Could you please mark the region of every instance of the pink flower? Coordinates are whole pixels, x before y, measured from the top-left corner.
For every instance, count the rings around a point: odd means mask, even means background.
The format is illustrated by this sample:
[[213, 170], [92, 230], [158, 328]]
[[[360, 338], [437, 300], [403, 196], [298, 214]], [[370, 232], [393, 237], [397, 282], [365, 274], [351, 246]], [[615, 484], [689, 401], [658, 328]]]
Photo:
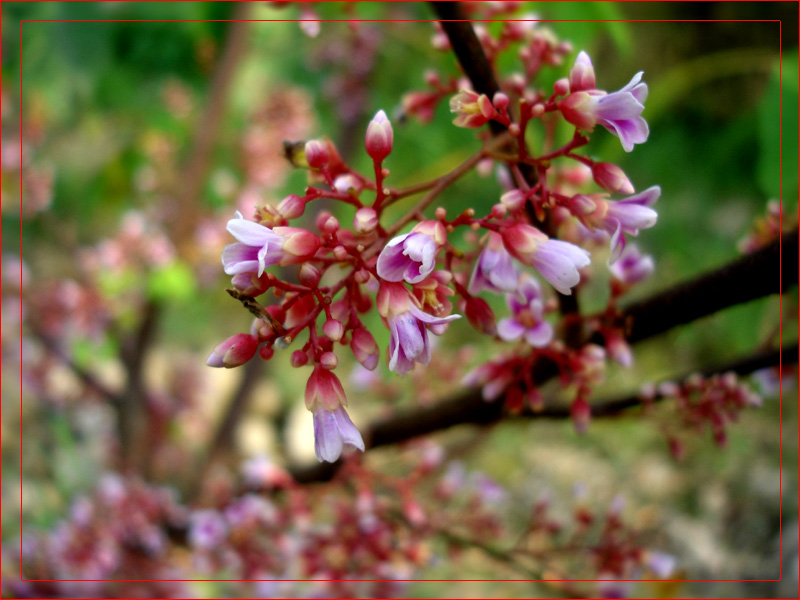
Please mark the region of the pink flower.
[[385, 112], [380, 109], [368, 125], [365, 137], [365, 144], [368, 155], [372, 158], [374, 162], [379, 163], [385, 159], [391, 152], [393, 145], [393, 130], [390, 122]]
[[260, 276], [266, 268], [277, 264], [282, 266], [301, 263], [313, 257], [320, 246], [320, 239], [315, 235], [303, 229], [288, 227], [277, 227], [270, 229], [258, 223], [246, 220], [237, 210], [235, 219], [228, 220], [227, 230], [239, 241], [225, 247], [222, 254], [222, 262], [226, 274], [232, 275], [255, 272]]
[[418, 302], [401, 283], [385, 283], [381, 285], [376, 302], [378, 310], [390, 332], [389, 355], [389, 369], [402, 375], [413, 369], [415, 361], [428, 366], [431, 356], [428, 335], [428, 327], [447, 324], [461, 315], [454, 315], [438, 318], [423, 312], [419, 307]]
[[626, 86], [616, 92], [610, 93], [600, 90], [587, 88], [589, 84], [594, 85], [594, 74], [591, 62], [586, 54], [580, 53], [570, 74], [570, 85], [572, 93], [557, 103], [558, 107], [567, 121], [579, 128], [589, 131], [593, 130], [596, 124], [600, 124], [619, 138], [624, 149], [629, 152], [633, 149], [634, 144], [642, 143], [647, 140], [649, 133], [647, 122], [641, 117], [648, 92], [648, 86], [641, 81], [643, 72], [637, 73]]
[[623, 200], [615, 201], [609, 201], [604, 199], [599, 195], [588, 196], [584, 195], [577, 195], [570, 199], [570, 211], [581, 220], [583, 224], [593, 230], [601, 229], [607, 232], [611, 237], [611, 263], [618, 259], [625, 246], [626, 241], [623, 233], [638, 235], [639, 230], [649, 228], [655, 225], [657, 220], [657, 212], [650, 207], [657, 201], [661, 193], [660, 186], [652, 186], [646, 190]]
[[486, 247], [478, 258], [468, 285], [469, 294], [475, 295], [485, 290], [496, 293], [513, 292], [518, 288], [519, 272], [511, 256], [503, 245], [503, 238], [498, 234], [490, 231]]
[[521, 302], [517, 294], [508, 294], [506, 298], [508, 306], [512, 313], [512, 318], [503, 318], [498, 324], [498, 334], [504, 341], [513, 341], [524, 337], [527, 343], [534, 347], [544, 347], [550, 342], [553, 336], [553, 327], [543, 319], [544, 304], [542, 292], [538, 282], [531, 276], [524, 278], [519, 286], [519, 295], [523, 298]]
[[484, 94], [480, 94], [463, 88], [460, 92], [451, 98], [449, 103], [451, 112], [456, 114], [456, 118], [452, 121], [457, 127], [472, 128], [478, 128], [482, 126], [498, 114], [490, 99]]
[[443, 225], [437, 221], [424, 221], [416, 225], [412, 232], [398, 236], [389, 241], [378, 257], [377, 268], [379, 277], [387, 281], [396, 282], [404, 280], [410, 283], [418, 283], [430, 275], [435, 265], [435, 255], [438, 250], [446, 241], [446, 232]]
[[567, 242], [551, 239], [539, 230], [527, 224], [519, 223], [502, 229], [501, 234], [505, 246], [509, 253], [524, 264], [535, 267], [543, 277], [561, 293], [567, 295], [571, 295], [571, 288], [578, 284], [580, 280], [579, 269], [587, 266], [591, 263], [588, 251]]
[[344, 407], [348, 403], [341, 384], [336, 375], [320, 366], [316, 366], [307, 383], [305, 394], [306, 407], [312, 412], [315, 437], [315, 453], [319, 461], [335, 462], [340, 456], [345, 445], [364, 451], [366, 447], [358, 430], [352, 422]]

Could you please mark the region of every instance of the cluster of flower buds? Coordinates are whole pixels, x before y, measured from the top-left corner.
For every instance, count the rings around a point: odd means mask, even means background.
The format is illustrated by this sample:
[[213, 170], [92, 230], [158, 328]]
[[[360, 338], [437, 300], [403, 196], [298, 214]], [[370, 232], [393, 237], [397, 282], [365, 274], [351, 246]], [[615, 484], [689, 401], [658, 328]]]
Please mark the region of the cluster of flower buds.
[[[505, 393], [509, 408], [541, 408], [542, 397], [530, 375], [531, 368], [543, 355], [557, 362], [567, 385], [578, 384], [572, 415], [581, 431], [591, 414], [587, 399], [606, 358], [600, 347], [568, 348], [556, 338], [560, 327], [548, 316], [558, 308], [557, 295], [543, 287], [538, 276], [563, 296], [574, 294], [593, 258], [586, 248], [603, 238], [609, 245], [614, 297], [652, 272], [652, 260], [626, 244], [626, 238], [654, 225], [658, 216], [652, 207], [661, 193], [657, 185], [638, 193], [621, 168], [578, 152], [589, 140], [587, 135], [598, 123], [619, 137], [626, 151], [645, 141], [649, 131], [641, 115], [648, 88], [638, 73], [624, 89], [611, 93], [596, 89], [594, 68], [586, 52], [580, 52], [567, 78], [556, 82], [551, 95], [533, 87], [533, 77], [542, 66], [559, 64], [570, 48], [533, 21], [506, 26], [496, 36], [480, 26], [476, 32], [490, 60], [517, 43], [526, 75], [510, 76], [493, 98], [469, 89], [465, 80], [449, 101], [456, 127], [478, 128], [495, 121], [508, 130], [508, 135], [486, 144], [476, 156], [432, 183], [405, 190], [386, 187], [390, 172], [384, 165], [394, 150], [394, 126], [382, 110], [367, 125], [363, 146], [374, 167], [368, 176], [349, 167], [328, 138], [292, 145], [287, 157], [297, 166], [308, 170], [310, 184], [301, 195], [292, 193], [275, 206], [257, 207], [252, 221], [237, 213], [227, 229], [238, 240], [223, 250], [222, 261], [237, 296], [257, 318], [250, 332], [237, 334], [217, 346], [207, 361], [213, 367], [236, 367], [258, 356], [265, 360], [307, 331], [307, 339], [291, 354], [291, 366], [312, 368], [306, 389], [306, 405], [313, 414], [317, 458], [335, 462], [345, 447], [365, 450], [364, 440], [346, 412], [347, 398], [336, 373], [342, 346], [349, 346], [353, 358], [369, 371], [379, 366], [379, 348], [360, 315], [375, 309], [390, 334], [385, 359], [389, 370], [402, 375], [431, 362], [431, 335], [442, 335], [461, 312], [478, 332], [515, 345], [515, 352], [478, 370], [465, 380], [483, 384], [487, 399]], [[422, 213], [432, 199], [460, 175], [485, 162], [496, 163], [503, 191], [488, 213], [480, 216], [472, 207], [451, 218], [442, 206], [429, 218]], [[526, 128], [533, 120], [558, 119], [575, 126], [575, 134], [565, 146], [539, 156], [526, 146]], [[293, 224], [313, 202], [322, 198], [347, 204], [355, 210], [351, 228], [325, 210], [315, 217], [316, 232]], [[458, 88], [429, 73], [433, 95], [405, 99], [406, 110], [427, 118], [436, 102]], [[433, 187], [433, 191], [405, 216], [390, 224], [383, 218], [387, 206]], [[498, 320], [482, 293], [505, 295], [510, 314]], [[609, 340], [609, 351], [620, 363], [630, 364], [624, 340]], [[474, 244], [472, 251], [460, 251], [450, 240], [459, 233]], [[271, 289], [279, 303], [264, 307], [255, 299]], [[590, 175], [571, 175], [567, 164]], [[592, 179], [601, 191], [584, 190]], [[522, 175], [522, 167], [536, 174], [532, 179]], [[612, 201], [610, 193], [626, 196]]]
[[726, 426], [737, 420], [744, 408], [761, 406], [761, 397], [750, 389], [748, 385], [740, 381], [735, 372], [728, 373], [706, 377], [696, 373], [680, 383], [665, 382], [656, 387], [648, 387], [642, 391], [642, 397], [645, 402], [652, 400], [656, 395], [671, 400], [677, 413], [677, 422], [665, 424], [665, 431], [671, 451], [676, 458], [682, 458], [685, 454], [685, 443], [683, 438], [686, 431], [702, 432], [708, 427], [715, 443], [721, 446], [727, 442]]

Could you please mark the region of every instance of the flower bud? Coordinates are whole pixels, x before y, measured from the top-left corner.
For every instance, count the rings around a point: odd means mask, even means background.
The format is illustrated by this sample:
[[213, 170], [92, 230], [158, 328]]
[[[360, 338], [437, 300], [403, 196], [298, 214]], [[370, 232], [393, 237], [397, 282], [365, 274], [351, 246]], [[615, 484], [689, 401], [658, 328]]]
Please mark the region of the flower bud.
[[361, 207], [356, 213], [353, 222], [353, 226], [356, 232], [363, 234], [369, 233], [375, 230], [378, 224], [378, 219], [376, 211], [372, 208], [368, 207]]
[[338, 364], [338, 359], [333, 352], [324, 352], [320, 358], [320, 365], [323, 369], [330, 370], [335, 369]]
[[557, 96], [564, 96], [570, 92], [570, 85], [569, 80], [565, 78], [561, 78], [556, 81], [553, 86], [554, 92]]
[[343, 245], [339, 245], [334, 248], [333, 252], [334, 258], [338, 261], [345, 261], [348, 257], [348, 251]]
[[273, 347], [264, 345], [259, 350], [259, 356], [262, 360], [267, 361], [273, 357], [275, 352]]
[[592, 168], [592, 175], [596, 183], [601, 187], [612, 193], [627, 194], [633, 194], [635, 190], [632, 184], [622, 169], [615, 165], [610, 163], [595, 163]]
[[578, 194], [569, 199], [569, 209], [572, 214], [577, 217], [585, 217], [594, 214], [598, 209], [598, 203], [589, 196], [581, 194]]
[[335, 319], [329, 319], [323, 326], [323, 332], [326, 337], [333, 341], [339, 341], [344, 333], [344, 328], [343, 324], [339, 321]]
[[288, 220], [299, 218], [303, 214], [305, 207], [305, 201], [299, 196], [295, 194], [291, 194], [286, 197], [278, 204], [277, 209], [278, 213], [284, 218]]
[[326, 146], [323, 142], [316, 140], [311, 140], [305, 143], [305, 157], [310, 167], [318, 169], [327, 165], [329, 158], [328, 152]]
[[331, 215], [325, 221], [322, 225], [322, 230], [327, 233], [335, 233], [339, 230], [340, 226], [338, 219]]
[[291, 355], [290, 360], [292, 367], [298, 368], [303, 366], [308, 363], [308, 355], [306, 351], [300, 350], [295, 350]]
[[572, 92], [595, 89], [596, 85], [595, 78], [595, 74], [592, 63], [588, 55], [585, 51], [581, 51], [576, 58], [575, 62], [569, 73], [569, 87]]
[[365, 137], [365, 144], [368, 155], [377, 163], [382, 162], [391, 152], [393, 145], [393, 130], [390, 122], [384, 111], [380, 110], [368, 125]]
[[486, 301], [478, 297], [471, 297], [466, 300], [465, 314], [471, 325], [479, 332], [492, 336], [496, 334], [496, 318], [491, 308]]
[[207, 360], [206, 365], [217, 368], [231, 368], [239, 366], [250, 360], [255, 354], [259, 344], [258, 340], [255, 336], [248, 334], [237, 334], [232, 336], [216, 346]]
[[318, 236], [304, 229], [289, 227], [277, 227], [272, 230], [277, 234], [284, 238], [282, 246], [283, 255], [279, 264], [283, 266], [302, 263], [311, 258], [315, 255], [321, 244], [321, 242]]
[[340, 406], [347, 405], [346, 397], [340, 381], [334, 373], [317, 365], [308, 380], [305, 392], [305, 403], [307, 408], [312, 411], [319, 405], [328, 410], [335, 410]]
[[499, 200], [507, 209], [513, 212], [519, 210], [525, 204], [525, 193], [518, 189], [514, 189], [504, 193]]
[[370, 279], [370, 274], [368, 270], [364, 269], [360, 269], [354, 273], [354, 280], [359, 284], [363, 284], [367, 283]]
[[298, 281], [299, 279], [300, 284], [311, 288], [316, 287], [320, 280], [321, 276], [320, 270], [314, 265], [311, 263], [307, 262], [302, 264], [299, 270]]
[[353, 175], [349, 173], [346, 173], [335, 177], [333, 186], [336, 191], [343, 193], [351, 193], [351, 191], [357, 194], [363, 189], [363, 185], [361, 181]]
[[493, 97], [493, 102], [494, 106], [498, 109], [503, 109], [507, 107], [509, 103], [509, 98], [505, 93], [501, 92], [496, 92]]
[[378, 364], [379, 356], [379, 350], [373, 336], [366, 329], [360, 328], [353, 332], [350, 346], [354, 356], [358, 362], [368, 370], [374, 370]]

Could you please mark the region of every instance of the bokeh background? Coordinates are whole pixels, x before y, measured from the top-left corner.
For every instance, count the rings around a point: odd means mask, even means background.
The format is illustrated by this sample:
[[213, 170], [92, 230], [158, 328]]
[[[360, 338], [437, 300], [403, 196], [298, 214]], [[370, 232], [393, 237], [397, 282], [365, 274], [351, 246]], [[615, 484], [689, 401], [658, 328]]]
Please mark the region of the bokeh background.
[[[294, 22], [230, 23], [212, 19], [292, 19], [301, 14], [296, 6], [215, 2], [6, 2], [2, 13], [3, 495], [3, 541], [17, 543], [22, 529], [51, 530], [115, 463], [110, 457], [126, 433], [102, 395], [89, 392], [76, 373], [89, 372], [108, 389], [126, 389], [134, 372], [161, 427], [158, 442], [137, 464], [149, 479], [200, 499], [211, 482], [234, 480], [246, 459], [265, 454], [283, 465], [313, 461], [312, 423], [301, 402], [305, 373], [289, 369], [287, 353], [249, 369], [211, 371], [204, 360], [217, 342], [249, 327], [250, 318], [228, 296], [219, 258], [232, 212], [303, 189], [306, 175], [281, 158], [281, 143], [328, 135], [351, 164], [367, 172], [370, 166], [361, 144], [367, 121], [380, 108], [396, 118], [403, 93], [422, 87], [425, 70], [456, 73], [452, 56], [432, 49], [430, 22], [365, 22], [356, 38], [345, 23], [324, 22], [313, 39]], [[739, 256], [738, 244], [781, 191], [785, 218], [796, 218], [798, 192], [798, 78], [797, 13], [789, 3], [547, 3], [524, 3], [518, 14], [534, 12], [560, 37], [591, 53], [601, 88], [616, 90], [640, 69], [651, 88], [645, 111], [651, 138], [628, 155], [605, 130], [595, 134], [588, 151], [622, 167], [638, 189], [661, 184], [658, 226], [642, 234], [638, 244], [657, 258], [656, 274], [636, 295], [662, 289]], [[797, 584], [797, 385], [788, 380], [780, 427], [778, 395], [767, 389], [763, 408], [745, 413], [722, 450], [700, 435], [680, 463], [670, 456], [656, 419], [631, 418], [595, 423], [580, 437], [569, 422], [508, 422], [487, 430], [463, 427], [437, 435], [434, 441], [460, 456], [470, 469], [487, 473], [509, 491], [508, 514], [518, 520], [538, 494], [549, 489], [557, 509], [573, 504], [576, 484], [588, 500], [603, 505], [622, 493], [631, 518], [649, 532], [649, 543], [677, 557], [681, 577], [773, 579], [783, 559], [785, 583], [680, 583], [643, 586], [630, 593], [682, 597], [782, 597]], [[636, 346], [634, 369], [610, 367], [604, 391], [634, 391], [642, 384], [736, 357], [774, 340], [778, 326], [777, 296], [726, 311]], [[430, 125], [396, 119], [391, 184], [400, 186], [436, 176], [464, 159], [477, 147], [472, 132], [454, 128], [444, 102]], [[357, 424], [457, 389], [459, 374], [446, 360], [402, 382], [380, 367], [381, 382], [346, 384]], [[426, 3], [335, 3], [313, 7], [322, 18], [431, 19]], [[503, 576], [496, 563], [470, 550], [456, 560], [431, 561], [415, 575], [421, 579]], [[416, 595], [548, 595], [531, 584], [419, 583], [404, 592]], [[449, 189], [440, 202], [447, 207], [491, 207], [498, 195], [496, 181], [471, 175]], [[501, 346], [474, 348], [475, 336], [466, 323], [456, 323], [441, 341], [442, 351], [471, 367]], [[208, 455], [220, 419], [244, 379], [249, 398], [237, 428]], [[795, 291], [784, 299], [784, 331], [796, 331]], [[376, 450], [371, 465], [390, 470], [402, 450]], [[138, 334], [148, 336], [147, 355], [133, 357], [127, 349]], [[586, 311], [604, 306], [605, 297], [586, 293]], [[54, 339], [64, 360], [42, 358]], [[224, 593], [207, 582], [199, 593], [211, 597]], [[784, 557], [776, 550], [781, 521], [784, 527]], [[783, 432], [783, 463], [779, 466], [779, 431]], [[544, 79], [565, 75], [568, 65]]]

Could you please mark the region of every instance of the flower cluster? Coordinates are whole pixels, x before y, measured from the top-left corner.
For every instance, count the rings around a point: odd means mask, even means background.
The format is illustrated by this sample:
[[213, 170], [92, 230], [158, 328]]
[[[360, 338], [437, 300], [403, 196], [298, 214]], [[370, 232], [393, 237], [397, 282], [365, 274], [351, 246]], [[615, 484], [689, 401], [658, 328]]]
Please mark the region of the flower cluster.
[[[626, 151], [647, 140], [648, 127], [641, 115], [648, 90], [639, 72], [625, 88], [610, 94], [596, 87], [593, 63], [584, 51], [578, 54], [568, 78], [557, 81], [549, 95], [532, 84], [540, 68], [559, 64], [570, 48], [534, 22], [504, 27], [497, 38], [479, 26], [478, 37], [491, 60], [511, 44], [521, 44], [524, 75], [510, 76], [492, 98], [473, 90], [464, 79], [446, 83], [435, 73], [428, 78], [436, 93], [406, 97], [405, 112], [428, 119], [436, 102], [460, 88], [449, 100], [456, 127], [479, 128], [493, 121], [509, 132], [486, 143], [474, 157], [431, 183], [398, 190], [385, 185], [396, 136], [391, 121], [381, 109], [367, 125], [363, 146], [374, 167], [370, 176], [348, 166], [331, 140], [317, 139], [294, 145], [287, 156], [294, 165], [308, 170], [310, 184], [302, 195], [290, 194], [277, 204], [257, 207], [251, 221], [238, 212], [226, 227], [236, 240], [221, 253], [224, 272], [232, 276], [233, 294], [257, 317], [249, 333], [238, 333], [216, 347], [208, 359], [208, 366], [231, 368], [258, 357], [265, 360], [307, 331], [307, 340], [291, 354], [293, 367], [312, 367], [306, 390], [306, 406], [313, 414], [316, 454], [319, 461], [336, 461], [345, 447], [364, 450], [366, 444], [346, 411], [347, 397], [335, 372], [343, 345], [365, 369], [377, 369], [380, 351], [360, 315], [375, 309], [390, 335], [385, 360], [389, 370], [402, 375], [431, 362], [432, 336], [442, 335], [462, 313], [478, 332], [518, 346], [499, 371], [487, 365], [484, 392], [490, 398], [505, 392], [510, 406], [537, 405], [542, 398], [528, 372], [537, 361], [548, 358], [561, 364], [565, 384], [578, 383], [573, 413], [580, 430], [589, 419], [588, 394], [605, 355], [591, 348], [567, 348], [558, 338], [559, 328], [551, 317], [561, 298], [575, 294], [592, 262], [591, 248], [600, 238], [607, 240], [615, 292], [612, 299], [652, 271], [652, 259], [641, 258], [635, 247], [626, 247], [626, 237], [655, 225], [658, 215], [652, 207], [661, 193], [657, 185], [638, 193], [619, 166], [595, 160], [579, 151], [597, 123], [617, 135]], [[496, 165], [503, 192], [485, 216], [469, 208], [452, 217], [440, 206], [430, 218], [423, 212], [434, 198], [461, 175], [486, 163]], [[536, 120], [560, 119], [575, 128], [572, 140], [557, 150], [538, 155], [527, 147], [525, 131]], [[303, 217], [309, 205], [323, 198], [354, 209], [352, 227], [345, 227], [335, 215], [324, 210], [315, 216], [316, 231], [291, 223]], [[388, 224], [384, 209], [413, 194], [428, 192], [408, 214]], [[499, 320], [483, 293], [505, 295], [510, 315]], [[610, 344], [610, 354], [626, 365], [624, 339]], [[271, 289], [280, 302], [265, 307], [255, 299]], [[572, 167], [588, 171], [589, 179], [568, 175]], [[472, 250], [457, 249], [463, 239], [472, 243]], [[584, 190], [591, 179], [602, 191]], [[284, 268], [299, 264], [294, 276]], [[542, 287], [541, 277], [557, 294]]]

